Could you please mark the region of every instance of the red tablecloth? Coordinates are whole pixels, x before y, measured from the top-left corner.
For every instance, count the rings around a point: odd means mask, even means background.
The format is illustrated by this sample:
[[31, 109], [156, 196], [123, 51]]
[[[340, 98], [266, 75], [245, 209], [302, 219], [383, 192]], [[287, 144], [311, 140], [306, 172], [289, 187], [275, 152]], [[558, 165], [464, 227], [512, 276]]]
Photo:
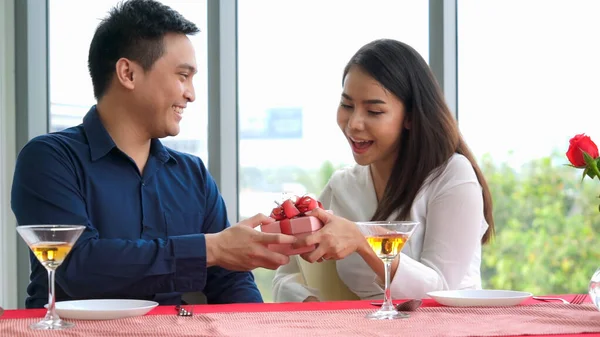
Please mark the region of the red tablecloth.
[[[346, 318], [348, 314], [363, 320], [362, 313], [365, 309], [372, 310], [377, 309], [369, 303], [372, 301], [344, 301], [342, 302], [283, 303], [245, 304], [211, 305], [195, 305], [194, 310], [195, 316], [210, 316], [210, 314], [215, 314], [219, 317], [231, 320], [235, 322], [237, 317], [248, 316], [249, 314], [240, 316], [239, 313], [253, 313], [257, 317], [272, 317], [278, 312], [315, 312], [315, 319], [322, 319], [318, 317], [330, 315], [320, 314], [324, 311], [346, 316], [338, 316]], [[4, 336], [1, 332], [6, 323], [12, 320], [39, 318], [43, 317], [45, 313], [45, 309], [30, 309], [28, 310], [6, 310], [4, 314], [0, 319], [0, 335]], [[166, 316], [170, 319], [178, 319], [175, 315], [175, 310], [173, 306], [159, 306], [146, 315], [148, 316], [161, 315]], [[524, 306], [536, 304], [538, 308], [544, 303], [542, 308], [545, 310], [552, 310], [552, 308], [565, 308], [563, 304], [548, 304], [534, 299], [530, 299], [523, 303]], [[431, 308], [442, 307], [433, 300], [425, 299], [422, 308]], [[586, 334], [538, 335], [536, 336], [600, 336], [600, 334], [584, 333]], [[585, 310], [585, 314], [590, 315], [596, 314], [591, 312], [588, 304], [579, 307]], [[165, 324], [165, 328], [168, 329], [168, 325], [173, 323], [170, 321], [158, 321], [158, 324]], [[575, 295], [558, 295], [567, 300], [571, 300]], [[403, 334], [402, 331], [395, 331], [394, 335]], [[440, 310], [452, 310], [455, 308], [440, 308]], [[598, 314], [598, 321], [600, 325], [600, 311]], [[361, 320], [356, 324], [364, 324]], [[222, 331], [218, 334], [214, 335], [224, 335]], [[147, 336], [147, 334], [140, 334], [140, 336]], [[83, 327], [83, 323], [78, 322]], [[421, 311], [433, 310], [427, 309]], [[423, 313], [424, 316], [429, 313]], [[264, 325], [269, 322], [263, 322]], [[357, 316], [360, 312], [361, 316]], [[182, 320], [185, 318], [178, 318]]]

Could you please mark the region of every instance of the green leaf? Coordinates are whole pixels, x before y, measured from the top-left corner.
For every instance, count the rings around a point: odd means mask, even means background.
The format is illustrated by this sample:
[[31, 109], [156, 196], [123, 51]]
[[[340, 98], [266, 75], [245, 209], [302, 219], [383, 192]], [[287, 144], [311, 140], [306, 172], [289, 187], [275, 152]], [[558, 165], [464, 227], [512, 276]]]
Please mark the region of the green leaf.
[[596, 159], [592, 158], [589, 154], [584, 151], [582, 151], [587, 167], [595, 177], [596, 176], [600, 177], [600, 171], [597, 164]]
[[[588, 175], [589, 171], [590, 170], [586, 167], [583, 171], [582, 177], [581, 178], [581, 182], [583, 182], [584, 178]], [[592, 177], [591, 177], [592, 179], [594, 178]]]
[[[588, 169], [587, 175], [592, 179], [596, 178], [595, 177], [594, 173], [589, 170]], [[599, 178], [600, 180], [600, 177]]]
[[587, 152], [583, 151], [582, 151], [584, 158], [585, 161], [588, 166], [595, 165], [596, 163], [595, 159], [588, 154]]

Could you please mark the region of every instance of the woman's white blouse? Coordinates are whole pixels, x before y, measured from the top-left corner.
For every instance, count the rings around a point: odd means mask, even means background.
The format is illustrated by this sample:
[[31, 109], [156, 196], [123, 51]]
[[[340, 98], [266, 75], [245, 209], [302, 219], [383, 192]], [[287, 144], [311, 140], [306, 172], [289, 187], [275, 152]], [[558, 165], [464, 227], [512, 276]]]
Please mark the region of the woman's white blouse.
[[[393, 298], [425, 298], [427, 292], [439, 290], [472, 289], [480, 289], [481, 239], [488, 227], [484, 218], [482, 191], [474, 170], [467, 158], [456, 153], [451, 157], [446, 166], [439, 176], [432, 175], [426, 182], [416, 198], [411, 210], [411, 220], [419, 220], [420, 224], [402, 251], [399, 265], [390, 286]], [[331, 178], [319, 199], [326, 209], [332, 210], [335, 214], [353, 221], [369, 221], [377, 208], [377, 200], [369, 167], [356, 165], [336, 172]], [[336, 262], [338, 275], [351, 291], [362, 299], [383, 298], [383, 289], [377, 280], [376, 274], [356, 252], [344, 259]], [[288, 264], [280, 267], [276, 272], [273, 282], [274, 301], [279, 302], [301, 302], [309, 296], [319, 297], [319, 290], [308, 288], [305, 284], [296, 260], [300, 256], [293, 256]]]

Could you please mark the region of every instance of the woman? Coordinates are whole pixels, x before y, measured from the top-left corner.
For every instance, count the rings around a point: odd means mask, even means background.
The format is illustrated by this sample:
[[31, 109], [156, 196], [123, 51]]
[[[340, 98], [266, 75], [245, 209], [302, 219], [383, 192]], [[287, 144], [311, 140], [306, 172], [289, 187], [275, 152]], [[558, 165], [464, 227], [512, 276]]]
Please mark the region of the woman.
[[[368, 43], [352, 57], [343, 73], [343, 90], [337, 114], [337, 121], [352, 150], [357, 165], [335, 172], [320, 197], [325, 209], [331, 209], [335, 216], [320, 210], [314, 212], [326, 225], [319, 231], [307, 237], [301, 244], [318, 244], [317, 249], [300, 257], [311, 263], [334, 259], [338, 276], [351, 292], [361, 299], [383, 298], [384, 265], [370, 248], [353, 221], [382, 220], [417, 220], [420, 224], [392, 267], [391, 293], [394, 298], [423, 298], [429, 291], [453, 289], [481, 289], [481, 245], [489, 240], [493, 233], [492, 201], [488, 186], [471, 152], [460, 135], [457, 124], [427, 63], [413, 48], [401, 42], [384, 39]], [[276, 301], [315, 301], [327, 297], [316, 289], [307, 286], [301, 272], [299, 256], [294, 256], [290, 263], [279, 268], [274, 278], [274, 296]]]

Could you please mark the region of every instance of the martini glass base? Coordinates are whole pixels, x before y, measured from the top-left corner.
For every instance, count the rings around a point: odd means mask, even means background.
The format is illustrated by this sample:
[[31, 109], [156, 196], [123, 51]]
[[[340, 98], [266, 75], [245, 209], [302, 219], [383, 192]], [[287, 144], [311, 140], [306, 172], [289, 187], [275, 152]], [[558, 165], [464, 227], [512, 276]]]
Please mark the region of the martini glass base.
[[45, 319], [36, 323], [30, 325], [29, 327], [34, 330], [63, 330], [67, 329], [72, 328], [76, 325], [75, 324], [64, 321], [63, 320], [59, 318], [60, 319]]
[[369, 314], [365, 316], [366, 318], [376, 320], [381, 320], [402, 319], [409, 318], [410, 316], [408, 314], [396, 311], [397, 310], [393, 309], [391, 310], [380, 310]]

